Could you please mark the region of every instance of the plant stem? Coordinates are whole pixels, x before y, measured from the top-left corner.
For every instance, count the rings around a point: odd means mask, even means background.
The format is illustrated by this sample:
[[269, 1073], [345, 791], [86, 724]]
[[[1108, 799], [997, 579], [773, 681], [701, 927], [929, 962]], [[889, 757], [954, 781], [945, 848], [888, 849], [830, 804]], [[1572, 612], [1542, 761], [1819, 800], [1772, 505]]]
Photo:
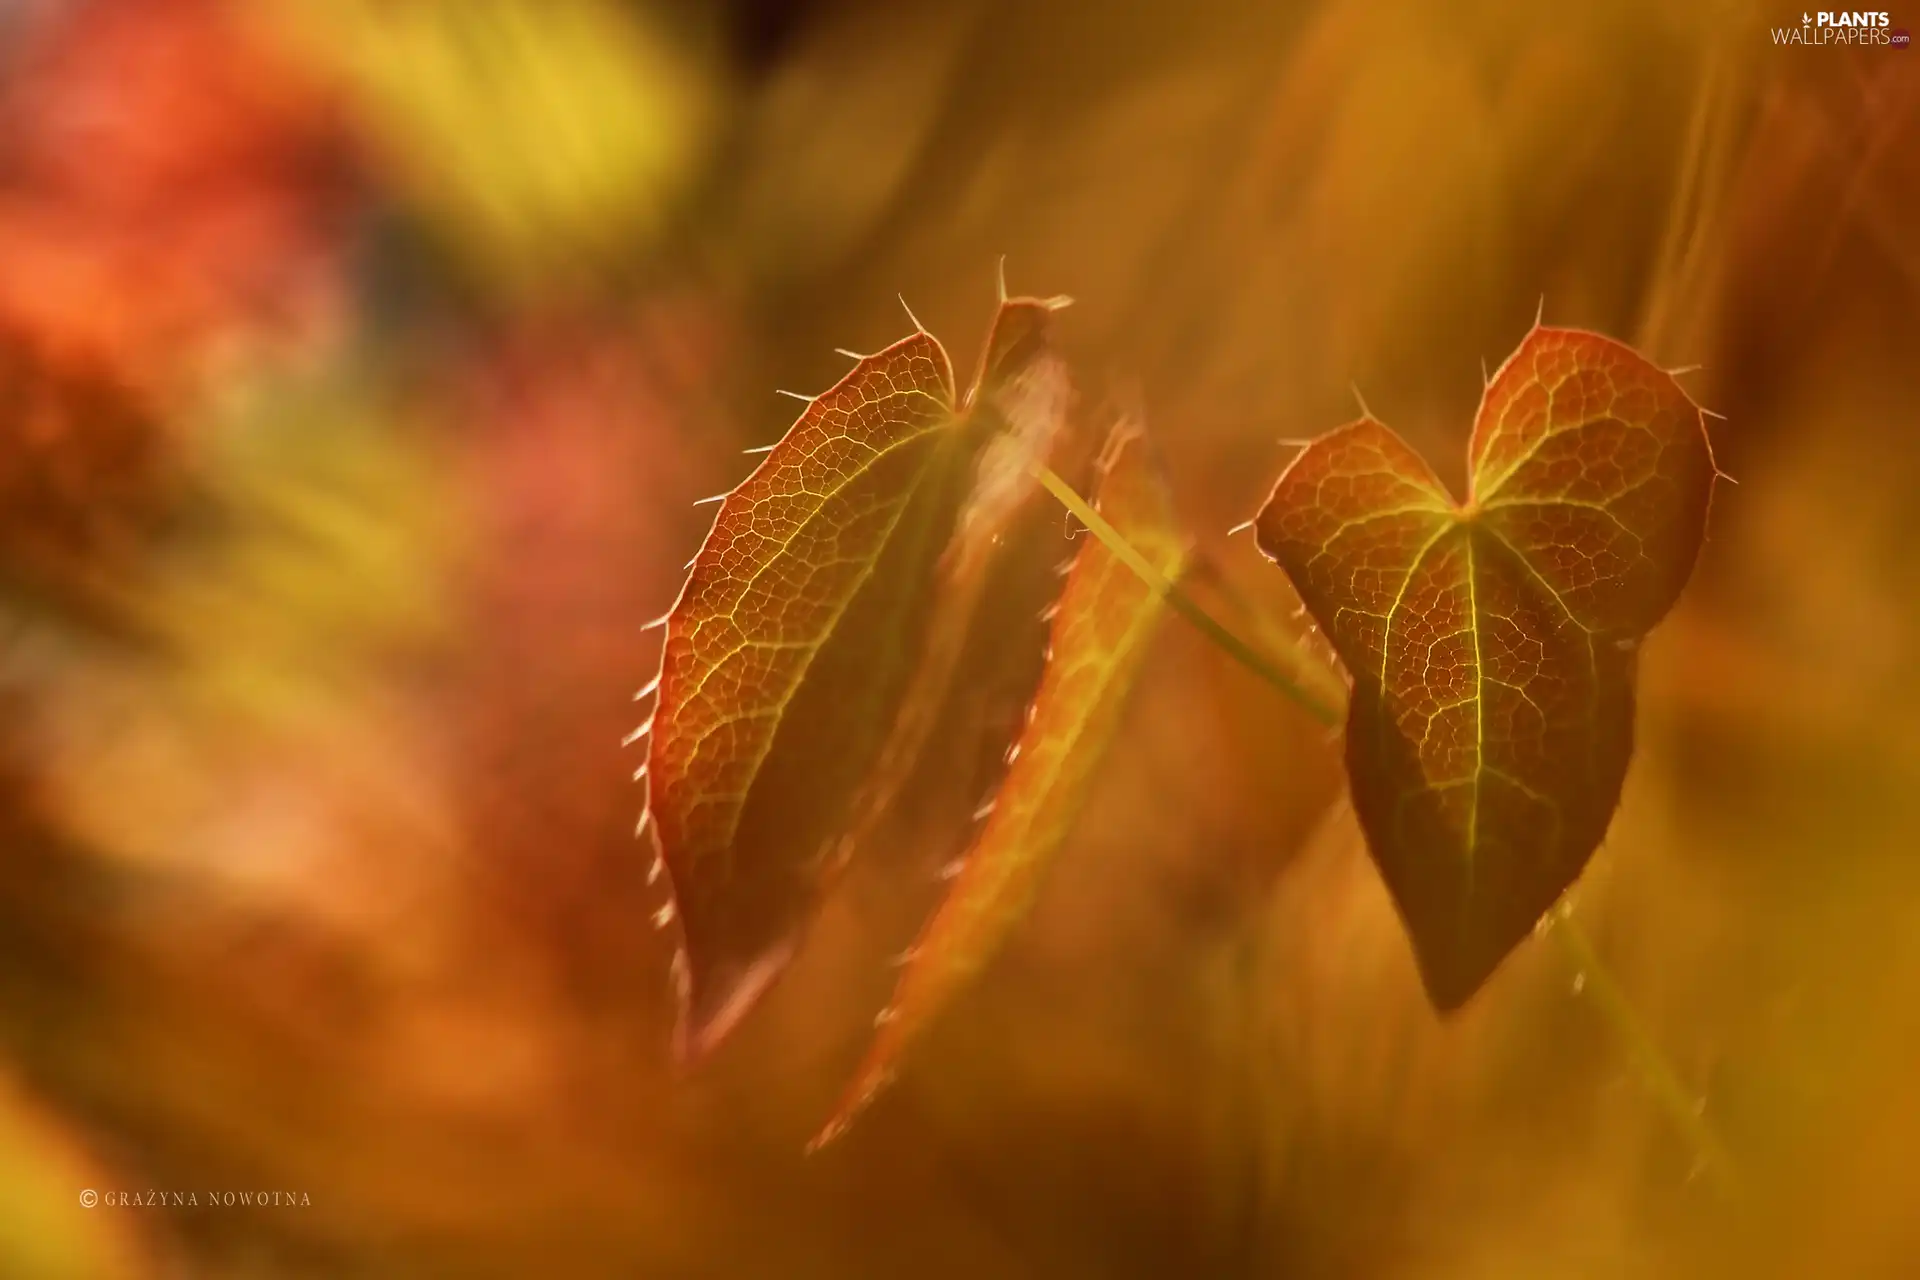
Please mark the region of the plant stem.
[[1570, 904], [1563, 903], [1554, 913], [1547, 931], [1557, 938], [1580, 979], [1584, 991], [1592, 996], [1623, 1040], [1647, 1090], [1657, 1099], [1692, 1146], [1698, 1166], [1713, 1177], [1723, 1191], [1731, 1187], [1734, 1167], [1731, 1158], [1705, 1120], [1699, 1099], [1689, 1092], [1635, 1012], [1628, 997], [1601, 960], [1588, 935], [1573, 918]]
[[1340, 724], [1342, 709], [1323, 701], [1199, 607], [1182, 589], [1145, 560], [1075, 489], [1044, 464], [1035, 471], [1040, 482], [1115, 555], [1187, 621], [1240, 664], [1300, 706], [1320, 722], [1330, 727]]
[[1318, 717], [1331, 728], [1344, 717], [1349, 688], [1343, 674], [1315, 654], [1302, 636], [1272, 621], [1271, 612], [1249, 601], [1212, 558], [1202, 551], [1194, 553], [1181, 580], [1182, 587], [1205, 585], [1226, 608], [1231, 616], [1250, 629], [1249, 643], [1260, 652], [1287, 654], [1292, 660], [1287, 664], [1294, 682], [1307, 690], [1317, 706], [1327, 714]]
[[[1556, 936], [1607, 1020], [1625, 1043], [1645, 1087], [1689, 1142], [1699, 1166], [1709, 1171], [1723, 1189], [1731, 1185], [1733, 1163], [1705, 1120], [1696, 1098], [1691, 1095], [1571, 914], [1571, 905], [1563, 901], [1550, 918], [1549, 932]], [[1180, 614], [1231, 657], [1296, 702], [1326, 726], [1339, 725], [1345, 708], [1323, 700], [1209, 615], [1134, 550], [1125, 538], [1061, 477], [1043, 465], [1035, 469], [1038, 480], [1115, 555]]]

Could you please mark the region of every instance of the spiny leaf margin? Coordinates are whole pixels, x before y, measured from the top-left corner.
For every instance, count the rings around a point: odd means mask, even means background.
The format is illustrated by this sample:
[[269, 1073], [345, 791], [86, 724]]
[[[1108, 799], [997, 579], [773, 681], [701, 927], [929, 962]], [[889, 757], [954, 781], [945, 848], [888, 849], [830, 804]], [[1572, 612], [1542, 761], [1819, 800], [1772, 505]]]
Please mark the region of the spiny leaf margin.
[[[831, 1118], [808, 1148], [815, 1151], [838, 1138], [890, 1082], [906, 1049], [996, 953], [1006, 936], [1030, 908], [1045, 870], [1070, 833], [1117, 729], [1122, 708], [1165, 611], [1165, 596], [1103, 539], [1088, 536], [1075, 556], [1050, 629], [1047, 663], [1024, 728], [1009, 756], [1010, 768], [945, 900], [912, 947], [890, 1005], [876, 1022], [876, 1039]], [[1178, 580], [1192, 546], [1182, 533], [1146, 438], [1137, 425], [1123, 422], [1114, 432], [1102, 459], [1097, 510], [1160, 582]]]
[[1457, 505], [1431, 470], [1399, 437], [1369, 415], [1308, 444], [1284, 471], [1256, 522], [1261, 549], [1285, 569], [1354, 680], [1346, 731], [1346, 768], [1369, 848], [1408, 928], [1430, 999], [1444, 1012], [1463, 1005], [1581, 872], [1609, 825], [1631, 756], [1634, 658], [1639, 640], [1674, 605], [1697, 557], [1716, 473], [1701, 411], [1671, 377], [1626, 346], [1592, 332], [1536, 326], [1486, 387], [1469, 447], [1470, 495]]
[[[832, 388], [811, 400], [794, 424], [742, 483], [726, 495], [675, 604], [668, 614], [648, 738], [646, 826], [666, 875], [684, 941], [673, 968], [681, 1015], [674, 1042], [681, 1058], [697, 1056], [721, 1039], [783, 966], [792, 950], [791, 930], [754, 929], [743, 945], [729, 945], [731, 876], [726, 861], [752, 782], [774, 739], [782, 710], [804, 681], [808, 667], [876, 562], [930, 460], [936, 440], [955, 423], [953, 378], [947, 354], [932, 334], [917, 332], [860, 361]], [[863, 493], [862, 481], [886, 465], [906, 471], [881, 492]]]

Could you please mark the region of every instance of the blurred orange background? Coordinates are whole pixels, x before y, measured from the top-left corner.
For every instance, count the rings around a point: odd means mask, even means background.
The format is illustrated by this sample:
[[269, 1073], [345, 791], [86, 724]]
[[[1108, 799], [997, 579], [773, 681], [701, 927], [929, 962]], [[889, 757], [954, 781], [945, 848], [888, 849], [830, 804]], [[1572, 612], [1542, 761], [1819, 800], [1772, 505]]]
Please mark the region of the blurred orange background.
[[[0, 1277], [688, 1277], [1899, 1277], [1920, 1274], [1920, 501], [1920, 53], [1775, 43], [1802, 15], [1768, 2], [1010, 4], [1007, 0], [684, 0], [22, 0], [0, 7], [0, 1060]], [[792, 974], [698, 1073], [670, 1066], [669, 941], [656, 931], [626, 733], [681, 571], [723, 490], [792, 419], [772, 388], [816, 391], [908, 327], [896, 291], [967, 366], [990, 315], [999, 255], [1015, 291], [1075, 296], [1062, 328], [1088, 394], [1119, 387], [1143, 403], [1195, 535], [1242, 595], [1283, 619], [1296, 604], [1282, 575], [1236, 537], [1298, 438], [1349, 419], [1353, 385], [1455, 481], [1481, 376], [1543, 315], [1636, 342], [1714, 410], [1722, 486], [1696, 580], [1644, 655], [1638, 753], [1612, 834], [1574, 895], [1576, 913], [1735, 1166], [1729, 1183], [1703, 1171], [1562, 952], [1528, 943], [1459, 1018], [1431, 1014], [1388, 900], [1340, 809], [1337, 758], [1323, 730], [1176, 622], [1165, 629], [1090, 810], [1016, 939], [843, 1144], [801, 1156], [857, 1058], [956, 833], [935, 828], [840, 886]], [[199, 1205], [82, 1204], [86, 1191], [197, 1193]], [[211, 1193], [266, 1190], [296, 1204], [215, 1206]]]

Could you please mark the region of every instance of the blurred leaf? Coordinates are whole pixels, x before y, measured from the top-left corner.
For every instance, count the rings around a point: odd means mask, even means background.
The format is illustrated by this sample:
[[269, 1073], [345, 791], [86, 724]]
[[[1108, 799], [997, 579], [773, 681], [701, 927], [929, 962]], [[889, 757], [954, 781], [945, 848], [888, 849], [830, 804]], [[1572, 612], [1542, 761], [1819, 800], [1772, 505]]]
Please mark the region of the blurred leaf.
[[1286, 570], [1354, 679], [1345, 753], [1355, 803], [1373, 855], [1408, 926], [1429, 996], [1442, 1011], [1463, 1005], [1579, 874], [1611, 822], [1631, 752], [1636, 646], [1677, 600], [1700, 548], [1715, 471], [1700, 411], [1673, 379], [1627, 347], [1589, 332], [1536, 327], [1486, 388], [1469, 448], [1469, 501], [1457, 506], [1430, 468], [1390, 430], [1368, 416], [1312, 442], [1285, 470], [1257, 521], [1260, 546]]
[[219, 0], [182, 0], [162, 7], [134, 0], [94, 0], [50, 8], [8, 52], [0, 96], [0, 329], [53, 369], [148, 390], [171, 389], [183, 378], [221, 371], [262, 344], [302, 346], [339, 318], [339, 252], [355, 195], [342, 131], [325, 89]]
[[243, 364], [305, 352], [338, 318], [344, 216], [355, 200], [340, 134], [320, 88], [267, 46], [221, 0], [184, 0], [162, 7], [131, 0], [91, 0], [26, 15], [6, 33], [0, 80], [0, 576], [25, 613], [119, 630], [127, 624], [114, 595], [122, 575], [184, 505], [202, 436], [188, 406]]
[[112, 561], [139, 546], [176, 486], [167, 432], [123, 386], [97, 372], [69, 372], [36, 359], [17, 347], [0, 341], [0, 484], [0, 552], [9, 588], [30, 593], [50, 587], [87, 589], [85, 568], [95, 561]]
[[[834, 1140], [889, 1082], [902, 1053], [967, 981], [977, 974], [1031, 904], [1044, 870], [1069, 834], [1119, 723], [1122, 707], [1163, 611], [1163, 597], [1101, 539], [1088, 536], [1075, 558], [1052, 626], [1047, 667], [1026, 725], [1008, 759], [1014, 761], [953, 889], [919, 939], [867, 1057], [815, 1146]], [[1116, 430], [1103, 461], [1097, 510], [1164, 579], [1178, 578], [1190, 548], [1177, 523], [1169, 494], [1137, 426], [1124, 424]]]
[[461, 510], [457, 491], [446, 481], [444, 453], [395, 428], [396, 409], [356, 387], [260, 387], [215, 419], [203, 468], [205, 484], [222, 511], [220, 532], [181, 549], [164, 562], [143, 605], [149, 620], [207, 693], [272, 719], [299, 709], [322, 714], [339, 691], [331, 682], [362, 672], [367, 661], [429, 646], [445, 637], [447, 600], [437, 574], [445, 569]]
[[325, 828], [329, 811], [404, 807], [425, 812], [417, 781], [428, 765], [396, 741], [394, 677], [424, 660], [443, 670], [459, 636], [450, 573], [457, 566], [468, 503], [452, 478], [452, 456], [421, 432], [397, 429], [398, 408], [351, 382], [321, 384], [264, 379], [194, 421], [203, 438], [196, 517], [113, 588], [112, 602], [143, 646], [132, 650], [81, 650], [60, 663], [40, 712], [50, 726], [39, 764], [44, 807], [88, 849], [111, 860], [212, 873], [213, 882], [289, 888], [308, 910], [351, 896], [362, 883], [320, 852], [329, 843], [300, 834]]
[[539, 288], [601, 268], [628, 245], [645, 244], [661, 231], [695, 172], [716, 109], [703, 67], [640, 10], [587, 0], [408, 0], [402, 3], [309, 0], [287, 12], [291, 36], [309, 59], [340, 77], [362, 128], [389, 163], [405, 195], [482, 269], [509, 283]]
[[135, 1220], [141, 1209], [101, 1201], [126, 1191], [123, 1181], [92, 1157], [47, 1114], [32, 1105], [7, 1082], [0, 1082], [0, 1194], [9, 1208], [0, 1221], [0, 1273], [39, 1280], [127, 1280], [152, 1274]]

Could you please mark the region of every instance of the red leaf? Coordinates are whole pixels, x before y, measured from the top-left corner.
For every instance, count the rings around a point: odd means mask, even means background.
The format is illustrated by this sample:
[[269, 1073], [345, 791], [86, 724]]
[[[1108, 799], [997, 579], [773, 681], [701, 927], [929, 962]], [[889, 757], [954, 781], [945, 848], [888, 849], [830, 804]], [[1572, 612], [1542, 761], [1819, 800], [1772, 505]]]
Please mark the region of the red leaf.
[[839, 384], [815, 399], [755, 472], [723, 500], [714, 526], [668, 619], [648, 758], [649, 811], [686, 945], [676, 969], [683, 1012], [677, 1040], [683, 1056], [703, 1053], [719, 1041], [787, 965], [826, 878], [886, 808], [925, 743], [985, 576], [984, 553], [1016, 507], [1021, 491], [999, 468], [1031, 459], [1007, 457], [1003, 446], [1044, 448], [1044, 435], [1020, 390], [1036, 368], [1056, 410], [1061, 397], [1045, 342], [1045, 317], [1060, 301], [1003, 301], [975, 387], [957, 403], [948, 358], [936, 339], [922, 331], [862, 360]]
[[1407, 924], [1430, 998], [1444, 1012], [1465, 1003], [1582, 870], [1612, 820], [1631, 752], [1635, 646], [1675, 603], [1699, 552], [1715, 471], [1701, 413], [1675, 381], [1624, 345], [1587, 332], [1536, 327], [1487, 386], [1471, 439], [1469, 501], [1457, 506], [1426, 464], [1388, 428], [1368, 417], [1313, 441], [1284, 472], [1257, 521], [1260, 546], [1286, 570], [1354, 680], [1345, 751], [1353, 797], [1371, 851]]
[[[951, 891], [916, 943], [888, 1010], [880, 1020], [874, 1044], [830, 1122], [814, 1141], [815, 1148], [836, 1139], [889, 1081], [906, 1047], [985, 965], [1036, 897], [1042, 874], [1070, 832], [1119, 724], [1120, 712], [1164, 612], [1162, 597], [1099, 539], [1087, 536], [1075, 557], [1051, 629], [1047, 666], [1006, 777]], [[1167, 579], [1178, 579], [1190, 549], [1139, 429], [1123, 425], [1107, 447], [1099, 490], [1098, 509], [1146, 562]]]

